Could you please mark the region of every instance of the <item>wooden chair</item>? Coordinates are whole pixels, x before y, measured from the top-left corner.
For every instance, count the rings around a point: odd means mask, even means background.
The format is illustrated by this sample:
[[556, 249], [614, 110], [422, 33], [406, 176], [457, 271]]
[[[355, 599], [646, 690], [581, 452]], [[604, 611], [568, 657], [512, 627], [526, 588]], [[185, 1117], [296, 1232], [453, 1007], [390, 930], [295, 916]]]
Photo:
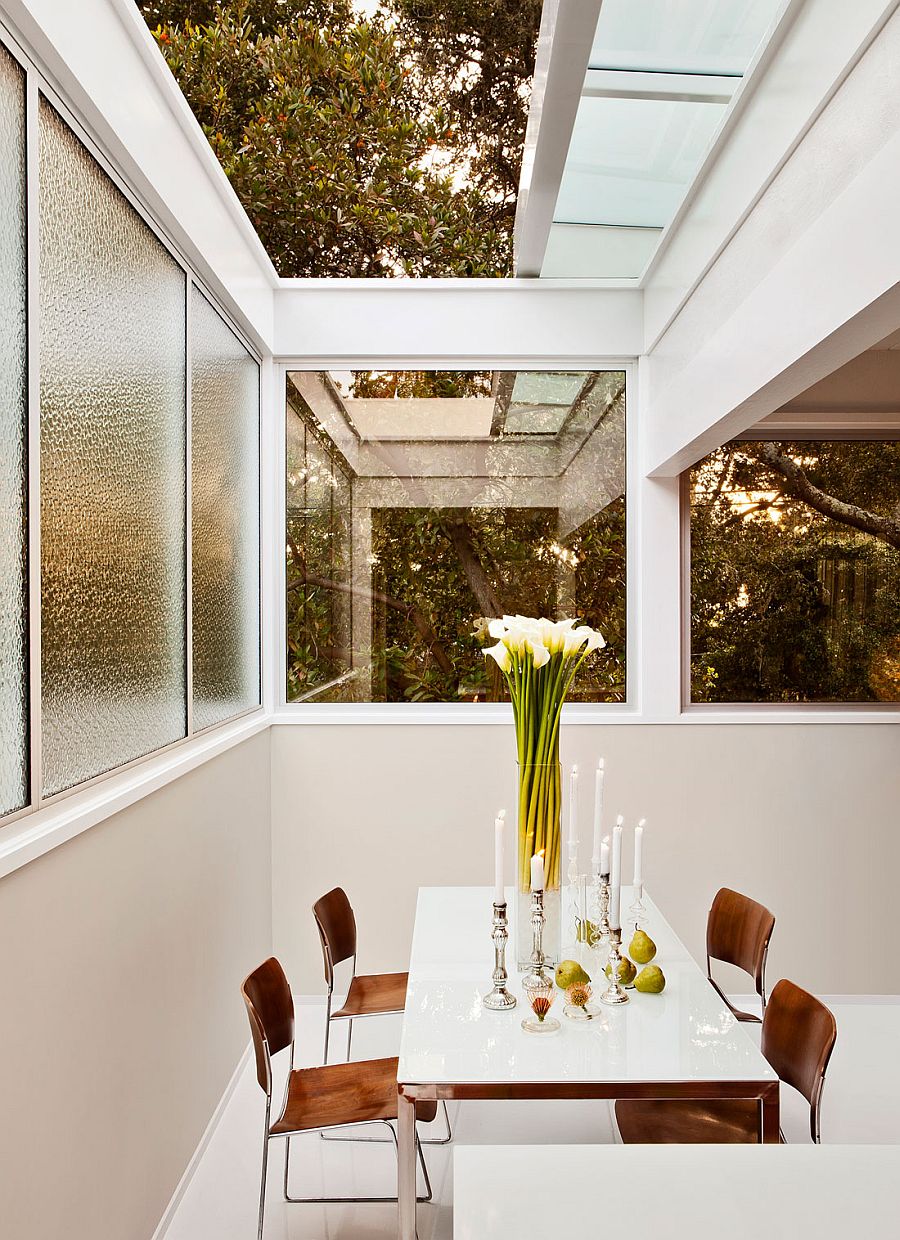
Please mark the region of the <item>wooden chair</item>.
[[[327, 997], [323, 1063], [328, 1064], [330, 1030], [332, 1021], [348, 1021], [346, 1060], [350, 1061], [353, 1019], [402, 1013], [405, 1006], [408, 972], [357, 976], [357, 929], [354, 911], [343, 888], [334, 888], [312, 906], [322, 948]], [[345, 999], [339, 1011], [332, 1011], [335, 966], [352, 959], [351, 983]], [[444, 1145], [453, 1139], [446, 1101], [441, 1102], [447, 1135], [436, 1138], [423, 1138], [423, 1144]]]
[[[258, 1081], [266, 1094], [266, 1105], [257, 1240], [262, 1240], [263, 1233], [269, 1141], [285, 1136], [284, 1199], [290, 1203], [393, 1202], [397, 1197], [331, 1197], [299, 1198], [290, 1196], [288, 1185], [291, 1134], [369, 1124], [385, 1124], [396, 1147], [398, 1138], [391, 1122], [397, 1119], [397, 1058], [390, 1058], [295, 1070], [294, 1065], [295, 1027], [292, 994], [280, 963], [271, 957], [245, 978], [241, 988], [251, 1027]], [[272, 1123], [273, 1080], [272, 1056], [290, 1047], [290, 1067], [280, 1112]], [[419, 1201], [431, 1201], [432, 1191], [421, 1146], [416, 1135], [417, 1149], [427, 1192]], [[430, 1122], [436, 1114], [435, 1102], [417, 1105], [417, 1118]]]
[[[825, 1074], [837, 1037], [836, 1021], [830, 1010], [816, 998], [787, 980], [781, 980], [773, 990], [762, 1021], [761, 1050], [781, 1080], [799, 1091], [810, 1104], [810, 1132], [813, 1143], [820, 1143], [820, 1110]], [[651, 1143], [758, 1143], [761, 1136], [757, 1102], [750, 1100], [668, 1101], [643, 1101], [621, 1100], [616, 1103], [615, 1113], [622, 1141], [626, 1144]]]
[[776, 918], [764, 906], [737, 892], [724, 888], [717, 893], [709, 913], [707, 923], [707, 978], [739, 1021], [759, 1023], [760, 1018], [752, 1014], [740, 1011], [733, 1006], [712, 976], [711, 963], [713, 959], [737, 966], [753, 978], [755, 989], [760, 998], [762, 1011], [766, 1009], [765, 972], [768, 949]]

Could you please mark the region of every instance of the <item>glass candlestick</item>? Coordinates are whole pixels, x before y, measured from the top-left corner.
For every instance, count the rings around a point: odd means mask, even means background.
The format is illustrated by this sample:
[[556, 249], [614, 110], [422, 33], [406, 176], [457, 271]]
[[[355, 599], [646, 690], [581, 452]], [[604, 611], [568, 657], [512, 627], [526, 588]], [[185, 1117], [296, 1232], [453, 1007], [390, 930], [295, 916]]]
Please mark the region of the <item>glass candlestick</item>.
[[525, 1018], [521, 1023], [523, 1030], [529, 1033], [540, 1034], [547, 1034], [555, 1032], [560, 1028], [560, 1022], [556, 1019], [547, 1015], [555, 999], [555, 983], [545, 975], [541, 981], [533, 980], [526, 993], [534, 1016]]
[[634, 924], [636, 930], [647, 924], [647, 916], [646, 909], [642, 902], [643, 888], [643, 884], [639, 883], [634, 885], [633, 889], [635, 898], [628, 911], [628, 919], [629, 923]]

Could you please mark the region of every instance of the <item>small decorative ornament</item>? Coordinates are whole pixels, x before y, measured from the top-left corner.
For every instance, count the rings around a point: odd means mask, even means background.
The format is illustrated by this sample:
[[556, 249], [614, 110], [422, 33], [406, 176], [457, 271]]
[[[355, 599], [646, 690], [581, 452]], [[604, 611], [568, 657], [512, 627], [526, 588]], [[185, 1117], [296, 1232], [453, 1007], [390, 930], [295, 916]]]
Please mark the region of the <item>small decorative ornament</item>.
[[589, 1004], [593, 993], [590, 983], [580, 982], [567, 987], [566, 996], [567, 1003], [563, 1013], [568, 1019], [578, 1022], [588, 1021], [592, 1019], [597, 1010]]
[[522, 1027], [527, 1033], [548, 1034], [557, 1031], [560, 1027], [560, 1021], [548, 1016], [555, 998], [555, 983], [545, 976], [539, 982], [534, 976], [526, 994], [534, 1016], [523, 1019]]

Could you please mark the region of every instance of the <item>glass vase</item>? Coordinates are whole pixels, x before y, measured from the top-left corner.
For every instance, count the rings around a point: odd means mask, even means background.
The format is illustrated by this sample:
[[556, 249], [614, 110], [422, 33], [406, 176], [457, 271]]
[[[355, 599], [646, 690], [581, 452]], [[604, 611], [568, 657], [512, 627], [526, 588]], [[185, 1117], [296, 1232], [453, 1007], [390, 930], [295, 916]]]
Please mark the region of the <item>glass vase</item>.
[[516, 956], [518, 969], [523, 972], [531, 963], [533, 944], [530, 879], [532, 857], [543, 850], [544, 858], [544, 921], [542, 947], [547, 966], [552, 970], [559, 961], [561, 925], [561, 768], [558, 758], [554, 761], [542, 764], [519, 764], [517, 901], [516, 916]]

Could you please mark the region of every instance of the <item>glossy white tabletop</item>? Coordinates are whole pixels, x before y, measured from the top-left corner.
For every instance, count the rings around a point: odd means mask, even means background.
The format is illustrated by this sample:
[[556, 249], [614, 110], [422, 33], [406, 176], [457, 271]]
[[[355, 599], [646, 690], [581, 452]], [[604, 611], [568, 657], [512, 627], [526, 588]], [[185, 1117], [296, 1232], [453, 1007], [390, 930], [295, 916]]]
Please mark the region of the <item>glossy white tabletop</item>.
[[896, 1183], [900, 1168], [900, 1149], [896, 1146], [842, 1145], [747, 1145], [456, 1146], [454, 1150], [454, 1240], [518, 1240], [530, 1236], [610, 1234], [625, 1240], [664, 1240], [724, 1236], [732, 1240], [793, 1240], [806, 1235], [821, 1240], [845, 1240], [850, 1232], [880, 1237], [896, 1235]]
[[[647, 929], [659, 948], [655, 962], [663, 968], [668, 983], [662, 995], [645, 995], [629, 989], [630, 1002], [615, 1009], [596, 1003], [601, 1013], [589, 1022], [575, 1024], [563, 1016], [564, 996], [560, 990], [552, 1012], [560, 1020], [561, 1030], [551, 1035], [527, 1034], [520, 1025], [530, 1013], [514, 968], [514, 952], [508, 950], [509, 988], [520, 999], [516, 1008], [502, 1013], [485, 1009], [481, 997], [490, 990], [493, 965], [491, 888], [420, 888], [411, 957], [397, 1080], [420, 1084], [482, 1083], [773, 1080], [776, 1076], [752, 1040], [726, 1007], [677, 936], [645, 894], [648, 919]], [[630, 891], [623, 887], [623, 908], [631, 902]], [[595, 1003], [603, 980], [597, 969]], [[510, 926], [510, 947], [515, 941], [515, 926]], [[507, 893], [513, 917], [512, 890]]]

